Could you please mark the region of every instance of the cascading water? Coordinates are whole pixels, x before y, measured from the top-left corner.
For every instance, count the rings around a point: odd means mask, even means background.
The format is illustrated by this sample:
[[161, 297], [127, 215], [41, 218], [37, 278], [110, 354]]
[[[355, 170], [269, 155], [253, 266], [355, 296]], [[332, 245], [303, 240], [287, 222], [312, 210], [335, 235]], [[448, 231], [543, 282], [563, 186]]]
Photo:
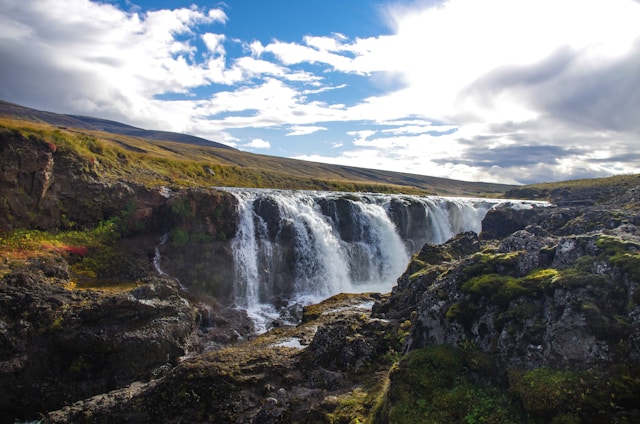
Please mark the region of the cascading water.
[[482, 219], [490, 208], [504, 201], [488, 199], [471, 199], [373, 194], [359, 194], [307, 191], [289, 191], [223, 188], [236, 196], [239, 204], [239, 217], [238, 230], [232, 246], [234, 259], [235, 280], [233, 296], [237, 307], [245, 309], [258, 325], [258, 331], [265, 331], [269, 322], [282, 316], [283, 306], [295, 304], [309, 304], [341, 292], [387, 292], [406, 268], [410, 255], [418, 251], [427, 242], [442, 243], [462, 231], [480, 232]]

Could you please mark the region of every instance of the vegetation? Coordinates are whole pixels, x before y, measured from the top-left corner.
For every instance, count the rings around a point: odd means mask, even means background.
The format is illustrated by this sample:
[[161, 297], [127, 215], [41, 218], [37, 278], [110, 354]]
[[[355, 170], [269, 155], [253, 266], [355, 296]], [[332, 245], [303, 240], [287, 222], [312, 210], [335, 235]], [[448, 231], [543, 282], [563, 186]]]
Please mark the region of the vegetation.
[[32, 230], [16, 230], [8, 232], [0, 232], [0, 248], [6, 261], [0, 267], [0, 276], [6, 274], [16, 267], [28, 260], [38, 258], [42, 259], [62, 255], [70, 264], [69, 270], [71, 280], [68, 287], [78, 288], [119, 286], [126, 281], [134, 281], [145, 276], [135, 259], [121, 251], [117, 244], [120, 237], [120, 221], [117, 217], [99, 223], [95, 229], [63, 231], [55, 234], [46, 231]]
[[637, 185], [640, 175], [636, 174], [630, 174], [626, 175], [621, 175], [603, 178], [580, 179], [556, 182], [550, 182], [527, 185], [521, 188], [526, 188], [542, 190], [551, 190], [556, 189], [569, 190], [582, 188], [595, 189], [613, 186], [620, 186], [633, 187]]
[[[513, 369], [499, 373], [494, 356], [480, 351], [470, 339], [456, 346], [431, 346], [401, 354], [411, 326], [410, 320], [378, 331], [382, 342], [374, 364], [366, 364], [347, 388], [325, 398], [317, 414], [331, 423], [517, 423], [570, 423], [606, 421], [620, 411], [635, 411], [640, 390], [640, 366], [629, 362], [584, 369]], [[234, 150], [110, 134], [102, 132], [55, 127], [40, 123], [0, 119], [0, 131], [19, 133], [31, 141], [44, 144], [63, 163], [81, 167], [82, 171], [109, 180], [130, 181], [148, 186], [230, 186], [416, 193], [485, 194], [501, 187], [441, 182], [436, 186], [398, 184], [402, 177], [383, 177], [377, 172], [355, 173], [345, 168], [248, 154]], [[468, 328], [485, 307], [495, 308], [495, 328], [501, 331], [507, 323], [518, 328], [538, 312], [535, 300], [557, 288], [568, 289], [607, 285], [607, 299], [576, 300], [574, 306], [585, 318], [592, 332], [610, 343], [617, 358], [628, 358], [630, 325], [626, 317], [603, 313], [603, 302], [628, 301], [627, 293], [622, 293], [609, 276], [594, 269], [599, 266], [614, 266], [624, 278], [640, 282], [640, 245], [611, 236], [577, 238], [578, 248], [591, 253], [563, 268], [540, 267], [525, 273], [518, 268], [525, 251], [502, 253], [490, 247], [468, 259], [447, 248], [424, 250], [413, 258], [408, 268], [409, 281], [427, 286], [453, 270], [446, 265], [461, 259], [463, 264], [458, 281], [464, 298], [450, 307], [445, 316]], [[189, 359], [170, 377], [175, 381], [164, 389], [169, 400], [175, 390], [175, 404], [188, 410], [199, 410], [199, 420], [205, 420], [206, 407], [227, 409], [230, 392], [261, 383], [266, 395], [300, 377], [295, 373], [308, 372], [304, 382], [315, 382], [313, 374], [319, 366], [305, 370], [295, 348], [278, 346], [277, 341], [288, 335], [308, 337], [318, 327], [320, 318], [347, 304], [353, 295], [341, 294], [319, 304], [305, 307], [302, 324], [294, 329], [284, 326], [247, 342]], [[0, 277], [19, 261], [57, 255], [64, 256], [70, 265], [66, 288], [101, 287], [136, 281], [140, 267], [117, 246], [127, 227], [127, 217], [133, 210], [124, 210], [121, 215], [101, 222], [94, 228], [63, 231], [56, 234], [34, 230], [17, 230], [0, 234], [0, 249], [7, 260], [0, 267]], [[624, 176], [603, 180], [587, 180], [531, 186], [548, 197], [556, 190], [567, 191], [635, 184], [638, 176]], [[181, 249], [197, 243], [225, 239], [224, 233], [210, 235], [186, 225], [168, 233], [170, 246]], [[171, 204], [171, 213], [187, 224], [198, 216], [188, 199], [180, 199]], [[91, 367], [86, 358], [80, 355], [68, 365], [71, 374], [82, 374]], [[616, 415], [617, 422], [640, 422], [637, 411]], [[216, 275], [197, 286], [215, 294]], [[50, 331], [63, 331], [63, 321], [60, 316], [50, 323]], [[355, 327], [368, 317], [364, 315], [349, 322]], [[640, 290], [636, 290], [631, 303], [640, 304]], [[534, 327], [526, 340], [537, 342]], [[212, 213], [223, 214], [219, 207]]]
[[596, 245], [602, 252], [597, 259], [603, 260], [604, 259], [609, 261], [615, 266], [619, 268], [634, 280], [640, 282], [640, 245], [631, 242], [627, 242], [615, 237], [604, 236], [599, 238]]
[[375, 423], [518, 423], [525, 422], [537, 424], [554, 423], [611, 422], [612, 414], [624, 410], [632, 411], [625, 415], [618, 415], [615, 422], [625, 423], [638, 422], [638, 413], [633, 411], [640, 388], [640, 369], [637, 364], [624, 363], [605, 368], [593, 367], [582, 371], [560, 370], [541, 368], [530, 370], [510, 370], [507, 382], [496, 381], [495, 362], [493, 356], [480, 352], [471, 343], [459, 348], [442, 345], [428, 347], [408, 352], [390, 374], [390, 381], [385, 394], [369, 421]]
[[[558, 370], [543, 368], [528, 371], [512, 370], [509, 374], [509, 390], [521, 403], [528, 416], [528, 422], [539, 423], [558, 423], [611, 422], [610, 414], [625, 409], [632, 411], [640, 388], [640, 368], [635, 364], [617, 364], [606, 369], [592, 368], [582, 371]], [[619, 416], [615, 422], [626, 423], [638, 422], [639, 417], [637, 412], [629, 412], [628, 415]]]
[[387, 395], [375, 413], [374, 422], [407, 423], [511, 423], [522, 422], [523, 410], [506, 394], [487, 383], [493, 372], [493, 360], [470, 346], [466, 349], [462, 349], [441, 345], [410, 351], [392, 371], [390, 376], [391, 382]]
[[627, 175], [620, 175], [604, 178], [584, 179], [556, 182], [534, 184], [511, 189], [504, 195], [509, 198], [541, 199], [560, 203], [576, 201], [580, 203], [606, 205], [610, 207], [613, 200], [621, 209], [630, 209], [640, 207], [640, 201], [637, 197], [624, 195], [640, 183], [640, 174], [629, 174]]

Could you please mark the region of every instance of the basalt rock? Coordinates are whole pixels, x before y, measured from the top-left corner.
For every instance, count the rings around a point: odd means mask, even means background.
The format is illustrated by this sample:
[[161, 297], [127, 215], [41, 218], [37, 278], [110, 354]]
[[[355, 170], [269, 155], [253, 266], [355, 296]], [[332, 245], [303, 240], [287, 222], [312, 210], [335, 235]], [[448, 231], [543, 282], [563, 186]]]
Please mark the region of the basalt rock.
[[640, 264], [640, 244], [637, 238], [619, 230], [612, 235], [601, 232], [580, 236], [539, 238], [525, 231], [519, 231], [505, 240], [491, 253], [481, 253], [456, 262], [448, 270], [430, 281], [417, 306], [409, 349], [417, 348], [431, 344], [460, 344], [465, 340], [473, 341], [484, 350], [496, 353], [504, 366], [537, 367], [576, 367], [615, 362], [638, 357], [640, 353], [635, 334], [640, 330], [637, 316], [640, 312], [637, 292], [639, 275], [634, 267]]
[[534, 225], [549, 233], [564, 236], [574, 234], [579, 234], [602, 229], [613, 229], [625, 224], [638, 225], [640, 221], [640, 216], [636, 209], [630, 208], [621, 208], [599, 205], [595, 207], [561, 207], [557, 206], [547, 207], [533, 207], [529, 209], [514, 209], [502, 205], [488, 211], [483, 221], [480, 238], [484, 240], [501, 239], [508, 236], [516, 231], [525, 229], [527, 226]]
[[[498, 243], [486, 242], [472, 254], [443, 262], [442, 255], [432, 255], [432, 262], [424, 261], [422, 270], [410, 267], [390, 296], [373, 307], [380, 317], [397, 317], [398, 310], [405, 311], [400, 317], [410, 319], [412, 325], [406, 348], [410, 351], [442, 345], [489, 355], [493, 362], [491, 374], [477, 377], [490, 384], [518, 392], [528, 401], [525, 390], [519, 386], [521, 376], [541, 370], [554, 370], [583, 376], [606, 375], [609, 382], [625, 378], [621, 369], [632, 369], [640, 356], [640, 240], [635, 226], [629, 224], [613, 229], [568, 236], [554, 236], [537, 226], [515, 232]], [[634, 391], [626, 388], [611, 395], [627, 398], [613, 401], [598, 412], [579, 411], [584, 402], [597, 403], [603, 399], [589, 398], [574, 409], [559, 407], [545, 413], [525, 405], [528, 412], [534, 414], [549, 414], [547, 420], [564, 410], [588, 422], [598, 415], [601, 422], [613, 422], [638, 413], [629, 403]], [[424, 251], [445, 252], [450, 249], [446, 245], [425, 247]], [[632, 388], [639, 381], [633, 378]]]
[[0, 283], [0, 422], [12, 422], [16, 419], [35, 418], [35, 414], [60, 407], [71, 402], [121, 387], [137, 380], [146, 380], [175, 365], [178, 358], [184, 355], [186, 343], [196, 325], [196, 308], [180, 294], [178, 284], [171, 279], [152, 277], [139, 281], [136, 288], [129, 291], [104, 292], [95, 290], [76, 290], [69, 281], [65, 261], [59, 258], [48, 260], [37, 260], [4, 276]]
[[[229, 240], [235, 235], [237, 201], [233, 195], [213, 189], [198, 188], [170, 189], [166, 187], [148, 188], [124, 179], [115, 180], [105, 175], [99, 164], [80, 157], [67, 149], [59, 149], [50, 141], [35, 136], [25, 137], [19, 131], [1, 130], [0, 136], [0, 232], [15, 229], [38, 229], [55, 233], [63, 230], [96, 228], [103, 222], [114, 222], [122, 240], [119, 247], [125, 257], [137, 257], [153, 256], [155, 252], [147, 250], [159, 244], [165, 267], [185, 285], [197, 288], [206, 288], [222, 298], [229, 296], [232, 277], [228, 265], [232, 261]], [[204, 287], [211, 275], [216, 275], [216, 281]], [[122, 260], [115, 267], [122, 268]]]
[[419, 253], [413, 256], [404, 274], [397, 280], [397, 284], [393, 287], [391, 295], [383, 302], [377, 302], [373, 307], [373, 313], [382, 314], [386, 317], [403, 321], [409, 319], [430, 280], [435, 278], [446, 269], [445, 265], [479, 251], [481, 247], [477, 234], [469, 231], [458, 235], [445, 244], [437, 245], [428, 243], [423, 246]]
[[45, 422], [72, 422], [77, 423], [125, 421], [131, 423], [164, 422], [290, 423], [295, 422], [330, 422], [330, 415], [340, 403], [340, 397], [347, 397], [360, 386], [372, 383], [376, 375], [390, 367], [389, 354], [400, 347], [391, 323], [370, 318], [367, 308], [377, 295], [340, 295], [305, 309], [305, 317], [299, 326], [283, 326], [244, 342], [190, 356], [159, 379], [142, 385], [132, 385], [124, 394], [122, 390], [106, 393], [100, 398], [88, 399], [61, 410], [51, 412], [45, 416]]

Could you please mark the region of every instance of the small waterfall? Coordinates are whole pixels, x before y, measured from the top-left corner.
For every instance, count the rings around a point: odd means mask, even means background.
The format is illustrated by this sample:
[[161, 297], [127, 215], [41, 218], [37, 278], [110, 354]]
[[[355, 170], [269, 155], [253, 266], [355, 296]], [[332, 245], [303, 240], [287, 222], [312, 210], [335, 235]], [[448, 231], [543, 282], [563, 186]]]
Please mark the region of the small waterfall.
[[159, 241], [159, 245], [155, 245], [155, 252], [153, 260], [153, 264], [156, 271], [159, 275], [163, 276], [167, 275], [162, 269], [160, 264], [161, 258], [161, 256], [159, 246], [163, 245], [167, 242], [168, 238], [168, 234], [164, 234], [160, 239]]
[[223, 188], [236, 196], [239, 205], [237, 233], [232, 242], [235, 275], [233, 298], [237, 307], [247, 310], [261, 332], [266, 330], [270, 322], [287, 315], [287, 306], [313, 303], [340, 292], [389, 291], [407, 266], [410, 255], [419, 251], [426, 242], [442, 243], [460, 232], [469, 231], [480, 232], [482, 220], [489, 209], [505, 201], [489, 199], [472, 199], [395, 195]]

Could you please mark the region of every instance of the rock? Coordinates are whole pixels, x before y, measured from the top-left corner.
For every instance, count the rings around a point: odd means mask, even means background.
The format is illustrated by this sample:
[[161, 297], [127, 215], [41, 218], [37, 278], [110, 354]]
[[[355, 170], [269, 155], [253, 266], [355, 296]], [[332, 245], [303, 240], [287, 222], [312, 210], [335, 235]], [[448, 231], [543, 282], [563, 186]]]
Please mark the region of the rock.
[[541, 213], [541, 208], [535, 206], [527, 209], [514, 209], [505, 203], [497, 206], [489, 210], [482, 221], [482, 231], [479, 238], [486, 240], [495, 239], [500, 239], [509, 235], [516, 231], [523, 229], [528, 225], [537, 223], [537, 216]]
[[[247, 341], [187, 357], [179, 364], [166, 372], [161, 379], [152, 381], [131, 391], [131, 395], [123, 399], [121, 390], [105, 393], [103, 402], [96, 402], [94, 398], [61, 410], [47, 413], [48, 422], [67, 422], [125, 421], [131, 423], [164, 422], [211, 422], [264, 423], [325, 422], [328, 416], [339, 404], [338, 399], [349, 395], [355, 386], [371, 384], [372, 376], [390, 367], [391, 363], [386, 359], [391, 352], [393, 332], [389, 323], [370, 318], [360, 304], [373, 301], [372, 295], [340, 295], [316, 305], [301, 325], [278, 328]], [[285, 347], [281, 342], [292, 338], [301, 340], [314, 339], [306, 348]], [[334, 353], [341, 354], [346, 362], [333, 362], [325, 355]], [[341, 336], [347, 336], [352, 342], [341, 348]], [[317, 329], [330, 328], [318, 335]], [[363, 354], [362, 358], [357, 357], [358, 352]], [[322, 363], [333, 369], [324, 368]]]
[[186, 341], [195, 328], [194, 307], [180, 295], [176, 281], [156, 277], [141, 282], [141, 286], [130, 292], [115, 293], [69, 289], [66, 263], [58, 257], [55, 261], [43, 263], [38, 261], [24, 269], [4, 276], [0, 282], [0, 402], [0, 421], [34, 418], [36, 413], [59, 408], [74, 401], [121, 387], [137, 380], [147, 380], [157, 375], [160, 368], [175, 365], [184, 352]]

